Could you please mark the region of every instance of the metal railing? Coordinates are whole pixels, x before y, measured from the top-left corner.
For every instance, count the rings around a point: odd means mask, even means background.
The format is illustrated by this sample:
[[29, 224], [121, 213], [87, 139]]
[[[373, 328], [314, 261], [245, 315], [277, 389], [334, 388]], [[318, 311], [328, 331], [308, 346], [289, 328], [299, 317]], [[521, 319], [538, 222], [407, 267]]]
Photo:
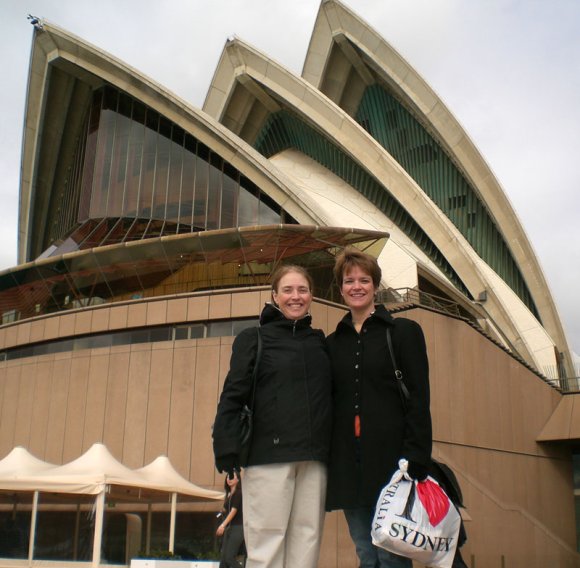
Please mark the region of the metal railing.
[[556, 366], [547, 366], [542, 369], [549, 382], [561, 390], [561, 392], [566, 394], [579, 393], [580, 391], [580, 364], [575, 364], [573, 369], [574, 375], [570, 377], [562, 376], [563, 372]]
[[377, 301], [386, 304], [397, 304], [412, 303], [432, 308], [456, 316], [465, 317], [466, 314], [461, 310], [459, 304], [451, 300], [412, 288], [387, 288], [389, 289], [379, 290], [377, 294]]
[[561, 390], [562, 394], [569, 394], [580, 393], [580, 376], [576, 376], [572, 377], [565, 377], [554, 379], [548, 378], [548, 381]]

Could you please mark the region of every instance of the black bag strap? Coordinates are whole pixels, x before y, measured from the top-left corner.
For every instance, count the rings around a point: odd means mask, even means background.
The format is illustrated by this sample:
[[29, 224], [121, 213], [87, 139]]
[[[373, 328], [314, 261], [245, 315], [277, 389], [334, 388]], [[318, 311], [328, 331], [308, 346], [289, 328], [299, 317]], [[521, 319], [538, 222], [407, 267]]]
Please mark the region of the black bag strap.
[[257, 376], [258, 368], [262, 353], [262, 343], [261, 332], [259, 327], [256, 328], [257, 336], [257, 347], [256, 356], [252, 373], [252, 390], [251, 397], [247, 405], [251, 411], [253, 410], [257, 380]]
[[408, 401], [410, 400], [410, 394], [404, 382], [403, 377], [403, 373], [398, 367], [395, 356], [393, 347], [390, 327], [387, 326], [386, 331], [387, 344], [391, 358], [395, 371], [395, 376], [398, 387], [399, 392], [404, 408], [406, 409]]
[[[433, 475], [442, 487], [455, 506], [465, 508], [459, 483], [454, 473], [449, 466], [432, 458], [430, 463], [434, 464], [441, 475]], [[410, 400], [410, 394], [403, 380], [403, 375], [397, 364], [392, 343], [390, 328], [387, 326], [386, 333], [387, 343], [389, 351], [395, 370], [395, 375], [404, 409], [406, 410], [408, 401]], [[463, 545], [467, 539], [464, 526], [463, 519], [461, 519], [460, 530], [460, 540], [454, 560], [453, 565], [455, 566], [458, 557], [459, 559], [457, 566], [463, 566], [464, 564], [459, 551], [459, 547]], [[406, 505], [409, 506], [409, 500]]]

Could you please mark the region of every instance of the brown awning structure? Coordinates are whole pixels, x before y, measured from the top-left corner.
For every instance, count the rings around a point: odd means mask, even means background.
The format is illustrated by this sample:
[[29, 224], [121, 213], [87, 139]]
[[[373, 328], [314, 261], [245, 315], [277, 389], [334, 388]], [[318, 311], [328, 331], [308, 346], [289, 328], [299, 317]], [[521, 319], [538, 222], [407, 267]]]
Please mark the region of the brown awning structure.
[[245, 227], [172, 235], [76, 251], [54, 257], [44, 258], [0, 272], [0, 313], [4, 323], [73, 308], [131, 299], [229, 287], [259, 285], [267, 283], [271, 273], [280, 263], [291, 262], [305, 266], [312, 271], [316, 282], [316, 296], [328, 298], [332, 280], [331, 269], [337, 251], [348, 245], [354, 245], [376, 256], [381, 252], [389, 236], [387, 232], [342, 228], [296, 225], [271, 225], [267, 226]]

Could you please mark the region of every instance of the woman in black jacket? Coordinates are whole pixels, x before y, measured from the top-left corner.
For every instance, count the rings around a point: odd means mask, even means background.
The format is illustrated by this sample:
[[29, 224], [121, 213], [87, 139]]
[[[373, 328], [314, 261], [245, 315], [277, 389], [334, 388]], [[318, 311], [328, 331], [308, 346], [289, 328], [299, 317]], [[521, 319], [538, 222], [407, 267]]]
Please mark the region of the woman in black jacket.
[[326, 486], [326, 466], [329, 450], [331, 426], [331, 385], [330, 364], [322, 331], [312, 329], [309, 311], [312, 300], [312, 279], [302, 267], [282, 266], [272, 277], [272, 304], [267, 304], [260, 317], [260, 331], [262, 350], [258, 364], [254, 408], [254, 430], [247, 464], [240, 464], [239, 421], [240, 410], [250, 397], [252, 371], [256, 363], [257, 331], [254, 327], [242, 331], [233, 343], [230, 367], [219, 402], [213, 433], [214, 454], [218, 471], [234, 472], [244, 465], [244, 488], [243, 497], [245, 542], [248, 555], [246, 568], [316, 568], [322, 532]]
[[[350, 311], [339, 323], [336, 330], [327, 340], [333, 371], [333, 425], [327, 499], [327, 510], [343, 509], [360, 561], [360, 568], [386, 568], [411, 567], [411, 561], [373, 546], [370, 535], [370, 527], [378, 494], [397, 468], [400, 457], [408, 459], [410, 476], [424, 480], [429, 469], [432, 441], [428, 364], [423, 332], [416, 322], [403, 318], [392, 318], [383, 305], [374, 305], [374, 297], [380, 283], [381, 271], [376, 259], [355, 249], [346, 249], [336, 260], [335, 275], [344, 300]], [[390, 328], [395, 356], [404, 376], [410, 395], [406, 410], [401, 399], [387, 346], [386, 331]]]

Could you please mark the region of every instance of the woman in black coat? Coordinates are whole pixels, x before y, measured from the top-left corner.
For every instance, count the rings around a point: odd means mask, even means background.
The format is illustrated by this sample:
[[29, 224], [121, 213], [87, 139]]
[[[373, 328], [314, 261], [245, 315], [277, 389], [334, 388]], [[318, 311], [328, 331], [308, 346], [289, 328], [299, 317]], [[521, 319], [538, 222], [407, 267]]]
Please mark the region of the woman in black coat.
[[254, 427], [247, 465], [240, 463], [240, 409], [249, 401], [252, 388], [252, 373], [257, 357], [257, 329], [244, 329], [233, 342], [230, 366], [219, 402], [213, 432], [213, 445], [217, 470], [232, 472], [245, 465], [243, 499], [245, 544], [248, 554], [246, 568], [317, 568], [323, 524], [331, 427], [331, 371], [324, 335], [320, 330], [312, 329], [309, 311], [312, 300], [312, 279], [303, 268], [296, 266], [282, 266], [272, 277], [272, 303], [265, 306], [260, 319], [261, 354], [258, 361], [254, 406]]
[[[336, 259], [335, 276], [341, 288], [341, 294], [350, 311], [339, 323], [336, 330], [328, 339], [333, 375], [333, 425], [327, 497], [327, 510], [344, 509], [350, 533], [356, 546], [361, 568], [379, 568], [411, 567], [411, 561], [371, 545], [370, 528], [378, 494], [397, 468], [399, 459], [408, 459], [410, 476], [420, 480], [426, 477], [430, 463], [432, 436], [427, 354], [423, 332], [416, 322], [403, 318], [393, 319], [383, 306], [374, 304], [374, 297], [380, 283], [381, 271], [376, 259], [355, 249], [347, 249]], [[395, 355], [410, 394], [405, 410], [396, 382], [394, 366], [388, 351], [386, 332], [390, 328]]]

